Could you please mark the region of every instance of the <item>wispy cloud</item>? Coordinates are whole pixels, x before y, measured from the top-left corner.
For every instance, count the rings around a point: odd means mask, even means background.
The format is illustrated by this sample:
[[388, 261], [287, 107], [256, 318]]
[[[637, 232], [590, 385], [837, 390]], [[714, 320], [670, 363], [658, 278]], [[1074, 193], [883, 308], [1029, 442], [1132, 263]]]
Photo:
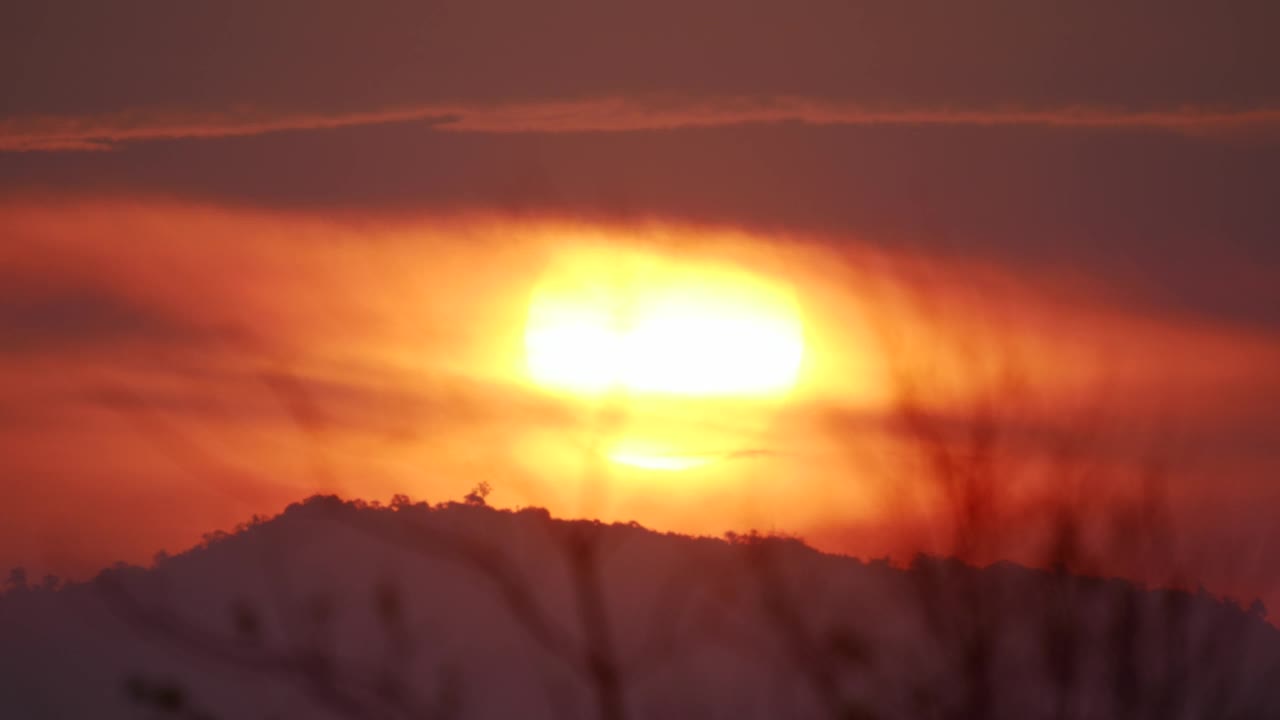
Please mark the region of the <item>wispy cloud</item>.
[[145, 341], [187, 344], [204, 339], [205, 333], [158, 309], [104, 288], [89, 286], [50, 287], [51, 283], [34, 282], [32, 278], [10, 275], [2, 278], [4, 289], [0, 295], [0, 356], [28, 353], [83, 352], [88, 348], [120, 342]]
[[220, 113], [186, 113], [139, 111], [87, 117], [43, 116], [0, 121], [0, 151], [91, 151], [110, 150], [121, 144], [157, 140], [248, 136], [292, 130], [315, 130], [410, 121], [441, 122], [451, 119], [435, 108], [424, 108], [325, 114], [288, 113], [239, 109]]
[[604, 98], [492, 104], [437, 103], [411, 107], [355, 112], [307, 113], [238, 109], [226, 112], [186, 113], [142, 110], [98, 116], [36, 116], [0, 121], [0, 152], [109, 150], [123, 144], [156, 140], [249, 136], [275, 132], [315, 130], [405, 122], [428, 122], [446, 131], [492, 133], [552, 133], [619, 132], [777, 123], [795, 123], [829, 126], [1021, 126], [1069, 129], [1143, 130], [1198, 135], [1230, 134], [1280, 129], [1280, 106], [1231, 109], [1185, 106], [1156, 110], [1134, 110], [1081, 106], [1034, 108], [1012, 106], [991, 108], [909, 108], [873, 107], [850, 102], [796, 97], [748, 97], [708, 99], [608, 97]]

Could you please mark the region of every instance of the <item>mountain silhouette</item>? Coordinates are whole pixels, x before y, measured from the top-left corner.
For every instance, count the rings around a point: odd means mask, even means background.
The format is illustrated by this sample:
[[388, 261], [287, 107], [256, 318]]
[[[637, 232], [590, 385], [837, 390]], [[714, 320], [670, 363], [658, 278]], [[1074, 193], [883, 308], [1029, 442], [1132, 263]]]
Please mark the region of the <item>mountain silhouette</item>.
[[752, 535], [700, 538], [654, 532], [638, 525], [558, 520], [539, 509], [508, 511], [489, 508], [480, 492], [464, 502], [431, 506], [399, 496], [388, 506], [317, 496], [172, 557], [160, 556], [151, 568], [118, 565], [89, 582], [32, 587], [17, 573], [0, 601], [0, 717], [11, 718], [408, 718], [820, 718], [1280, 718], [1280, 632], [1266, 622], [1260, 603], [1248, 609], [1200, 591], [1143, 589], [1131, 583], [1001, 563], [978, 569], [951, 559], [921, 556], [908, 566], [819, 553], [795, 538]]

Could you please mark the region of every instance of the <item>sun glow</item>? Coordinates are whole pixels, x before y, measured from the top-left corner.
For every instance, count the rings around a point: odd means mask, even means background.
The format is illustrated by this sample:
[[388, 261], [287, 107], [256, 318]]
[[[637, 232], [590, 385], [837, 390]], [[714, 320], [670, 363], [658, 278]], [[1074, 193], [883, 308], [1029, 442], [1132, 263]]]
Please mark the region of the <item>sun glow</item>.
[[695, 455], [666, 454], [659, 452], [649, 452], [624, 447], [616, 448], [608, 454], [609, 459], [617, 463], [630, 466], [642, 470], [664, 472], [676, 472], [700, 467], [712, 461], [710, 457]]
[[633, 395], [667, 394], [689, 396], [759, 396], [785, 393], [795, 384], [803, 355], [803, 337], [796, 305], [783, 290], [747, 273], [722, 268], [683, 266], [650, 258], [591, 256], [552, 270], [535, 292], [529, 307], [525, 336], [526, 360], [530, 376], [542, 387], [588, 395], [619, 391]]
[[765, 422], [759, 415], [796, 385], [805, 349], [798, 305], [784, 286], [731, 266], [673, 260], [614, 248], [607, 251], [575, 253], [550, 267], [530, 299], [524, 337], [526, 369], [533, 382], [547, 390], [581, 398], [605, 400], [627, 418], [610, 432], [604, 454], [611, 461], [641, 470], [671, 472], [697, 468], [737, 449], [722, 428], [725, 424], [757, 428]]

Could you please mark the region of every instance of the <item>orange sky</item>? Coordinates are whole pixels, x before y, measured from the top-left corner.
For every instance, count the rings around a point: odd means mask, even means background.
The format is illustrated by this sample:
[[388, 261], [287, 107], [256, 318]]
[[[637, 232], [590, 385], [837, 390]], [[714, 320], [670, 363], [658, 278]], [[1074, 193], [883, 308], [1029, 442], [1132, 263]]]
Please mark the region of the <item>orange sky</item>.
[[[397, 214], [272, 210], [156, 199], [84, 196], [45, 200], [14, 198], [0, 206], [0, 265], [12, 302], [0, 384], [0, 441], [11, 481], [0, 485], [0, 562], [80, 577], [117, 559], [142, 563], [155, 551], [187, 548], [201, 536], [318, 491], [385, 500], [397, 492], [433, 501], [456, 499], [481, 480], [492, 482], [496, 505], [544, 505], [557, 515], [636, 521], [660, 529], [710, 534], [753, 527], [799, 533], [829, 549], [871, 554], [947, 548], [937, 476], [901, 411], [908, 401], [960, 453], [977, 417], [999, 428], [991, 473], [1004, 498], [994, 512], [1004, 532], [993, 554], [1035, 561], [1027, 510], [1066, 497], [1101, 527], [1114, 509], [1139, 497], [1153, 467], [1182, 535], [1175, 563], [1224, 592], [1272, 595], [1276, 578], [1262, 571], [1276, 534], [1262, 509], [1276, 504], [1274, 443], [1280, 343], [1267, 332], [1124, 303], [1106, 286], [1072, 274], [877, 247], [855, 238], [656, 220], [626, 223], [495, 212]], [[804, 334], [804, 356], [794, 390], [761, 398], [670, 398], [656, 402], [558, 392], [531, 381], [523, 351], [529, 302], [552, 269], [600, 247], [681, 268], [748, 275], [793, 297]], [[713, 462], [682, 472], [657, 472], [611, 463], [600, 448], [638, 435], [714, 453]]]

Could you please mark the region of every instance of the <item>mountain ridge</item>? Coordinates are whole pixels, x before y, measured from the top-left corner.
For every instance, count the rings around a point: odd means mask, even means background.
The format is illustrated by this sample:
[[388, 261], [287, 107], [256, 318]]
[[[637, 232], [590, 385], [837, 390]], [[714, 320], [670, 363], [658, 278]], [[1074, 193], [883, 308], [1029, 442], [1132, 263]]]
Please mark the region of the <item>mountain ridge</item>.
[[798, 538], [755, 534], [699, 537], [654, 531], [635, 524], [555, 519], [543, 509], [498, 510], [477, 498], [431, 506], [398, 495], [388, 506], [314, 495], [271, 518], [257, 518], [229, 533], [210, 533], [200, 545], [145, 567], [120, 565], [59, 589], [17, 589], [0, 596], [0, 630], [10, 641], [0, 655], [0, 703], [32, 717], [136, 717], [140, 709], [213, 717], [366, 717], [682, 717], [721, 714], [745, 717], [1152, 717], [1184, 707], [1186, 717], [1280, 717], [1280, 633], [1254, 611], [1199, 590], [1145, 589], [1122, 579], [1092, 578], [1001, 562], [978, 568], [945, 557], [919, 556], [907, 566], [815, 551]]

